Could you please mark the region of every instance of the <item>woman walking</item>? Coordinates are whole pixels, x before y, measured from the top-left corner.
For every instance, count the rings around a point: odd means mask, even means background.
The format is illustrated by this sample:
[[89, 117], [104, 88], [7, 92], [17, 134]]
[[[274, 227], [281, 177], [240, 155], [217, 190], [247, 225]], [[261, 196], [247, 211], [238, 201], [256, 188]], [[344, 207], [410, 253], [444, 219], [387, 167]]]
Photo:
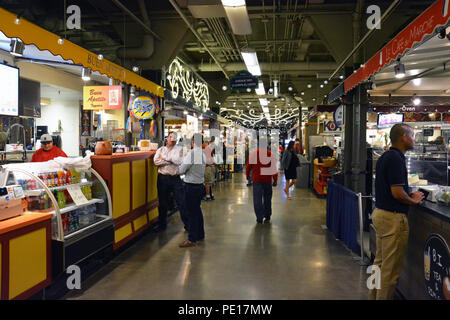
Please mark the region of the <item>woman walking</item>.
[[297, 167], [301, 166], [295, 151], [295, 146], [294, 148], [295, 143], [294, 141], [290, 141], [287, 148], [284, 152], [282, 157], [281, 164], [282, 170], [284, 170], [286, 182], [286, 186], [284, 190], [287, 196], [288, 200], [293, 199], [290, 197], [289, 190], [296, 182], [297, 176]]

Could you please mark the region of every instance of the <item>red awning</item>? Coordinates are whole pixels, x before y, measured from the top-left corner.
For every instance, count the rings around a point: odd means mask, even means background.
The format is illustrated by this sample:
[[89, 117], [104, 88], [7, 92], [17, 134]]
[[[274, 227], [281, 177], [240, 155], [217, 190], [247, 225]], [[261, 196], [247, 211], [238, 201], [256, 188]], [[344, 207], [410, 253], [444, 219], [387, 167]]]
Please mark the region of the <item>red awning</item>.
[[441, 26], [446, 26], [450, 20], [450, 0], [438, 0], [410, 24], [358, 70], [345, 80], [344, 85], [345, 94], [346, 93], [367, 79], [385, 66], [389, 65], [393, 61], [406, 54], [407, 51], [419, 45], [434, 35], [437, 28]]

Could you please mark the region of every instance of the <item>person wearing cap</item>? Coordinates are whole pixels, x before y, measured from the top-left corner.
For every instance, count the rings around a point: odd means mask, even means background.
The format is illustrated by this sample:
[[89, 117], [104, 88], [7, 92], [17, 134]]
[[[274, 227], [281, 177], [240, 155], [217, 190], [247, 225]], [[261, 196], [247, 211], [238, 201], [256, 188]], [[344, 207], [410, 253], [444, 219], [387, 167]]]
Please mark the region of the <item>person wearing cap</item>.
[[184, 224], [184, 228], [188, 231], [188, 222], [185, 211], [185, 195], [183, 183], [180, 177], [179, 168], [183, 160], [183, 149], [176, 145], [177, 141], [177, 134], [174, 132], [170, 132], [166, 139], [166, 146], [163, 146], [158, 149], [154, 157], [154, 163], [158, 168], [158, 173], [157, 184], [159, 203], [158, 232], [166, 229], [167, 225], [167, 215], [169, 200], [169, 195], [172, 191], [175, 202], [180, 212], [181, 218]]
[[56, 146], [54, 145], [53, 140], [51, 135], [47, 134], [43, 134], [41, 137], [41, 143], [42, 147], [34, 153], [31, 159], [31, 162], [45, 162], [53, 159], [59, 157], [67, 157], [66, 153], [62, 150]]

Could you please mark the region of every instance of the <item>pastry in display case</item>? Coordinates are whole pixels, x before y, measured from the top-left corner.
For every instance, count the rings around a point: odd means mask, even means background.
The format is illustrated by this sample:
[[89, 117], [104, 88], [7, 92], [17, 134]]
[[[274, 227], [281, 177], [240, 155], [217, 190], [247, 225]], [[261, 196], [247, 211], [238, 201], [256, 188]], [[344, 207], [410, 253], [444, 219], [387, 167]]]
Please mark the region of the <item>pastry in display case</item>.
[[[89, 167], [78, 168], [72, 164], [63, 165], [54, 161], [29, 163], [1, 165], [0, 176], [1, 190], [7, 193], [9, 189], [16, 193], [14, 199], [20, 203], [20, 211], [15, 209], [15, 214], [29, 214], [35, 212], [52, 213], [52, 245], [53, 275], [59, 274], [69, 266], [80, 262], [91, 255], [113, 245], [114, 239], [114, 232], [110, 194], [106, 183], [96, 171]], [[11, 215], [11, 209], [6, 213], [3, 209], [0, 196], [0, 220], [3, 213]]]

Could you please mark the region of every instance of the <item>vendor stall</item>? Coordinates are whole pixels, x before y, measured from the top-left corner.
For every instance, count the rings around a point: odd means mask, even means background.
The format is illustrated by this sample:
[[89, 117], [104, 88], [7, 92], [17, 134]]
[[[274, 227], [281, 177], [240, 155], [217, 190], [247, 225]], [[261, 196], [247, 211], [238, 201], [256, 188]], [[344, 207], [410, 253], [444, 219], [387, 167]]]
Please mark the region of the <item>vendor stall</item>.
[[[373, 56], [356, 70], [337, 88], [329, 96], [330, 103], [341, 98], [346, 110], [351, 110], [347, 115], [358, 113], [360, 117], [346, 124], [356, 133], [353, 137], [349, 135], [349, 140], [353, 145], [358, 144], [351, 158], [346, 167], [354, 172], [351, 178], [356, 182], [352, 184], [353, 191], [369, 196], [373, 188], [360, 179], [360, 172], [366, 172], [372, 177], [372, 169], [363, 162], [365, 134], [360, 134], [361, 124], [368, 120], [367, 140], [374, 148], [374, 159], [382, 154], [389, 145], [388, 132], [395, 123], [408, 123], [414, 128], [416, 144], [415, 149], [406, 154], [409, 184], [412, 190], [421, 190], [426, 194], [426, 198], [421, 204], [411, 207], [408, 215], [410, 234], [407, 251], [397, 289], [399, 296], [408, 299], [449, 299], [450, 286], [449, 267], [449, 235], [448, 152], [448, 121], [450, 77], [448, 66], [448, 56], [450, 49], [448, 45], [450, 13], [447, 0], [437, 0], [426, 10]], [[375, 231], [371, 225], [370, 235], [371, 241], [370, 254], [375, 255]]]
[[[23, 191], [24, 197], [24, 206], [27, 211], [52, 213], [52, 273], [56, 276], [63, 272], [69, 266], [80, 262], [91, 255], [107, 247], [112, 246], [113, 234], [112, 230], [113, 226], [110, 195], [105, 183], [98, 173], [90, 167], [78, 169], [69, 163], [65, 164], [53, 161], [43, 162], [4, 165], [2, 171], [5, 186], [12, 185]], [[68, 161], [72, 161], [64, 157]]]
[[151, 225], [156, 222], [158, 215], [157, 168], [153, 163], [154, 151], [138, 151], [121, 154], [103, 155], [96, 155], [91, 157], [93, 167], [103, 178], [107, 183], [112, 202], [112, 217], [114, 220], [114, 249], [117, 249], [147, 229]]
[[26, 299], [44, 288], [52, 282], [51, 225], [52, 214], [48, 213], [37, 213], [25, 212], [24, 214], [5, 220], [0, 220], [0, 276], [1, 300], [16, 299]]

